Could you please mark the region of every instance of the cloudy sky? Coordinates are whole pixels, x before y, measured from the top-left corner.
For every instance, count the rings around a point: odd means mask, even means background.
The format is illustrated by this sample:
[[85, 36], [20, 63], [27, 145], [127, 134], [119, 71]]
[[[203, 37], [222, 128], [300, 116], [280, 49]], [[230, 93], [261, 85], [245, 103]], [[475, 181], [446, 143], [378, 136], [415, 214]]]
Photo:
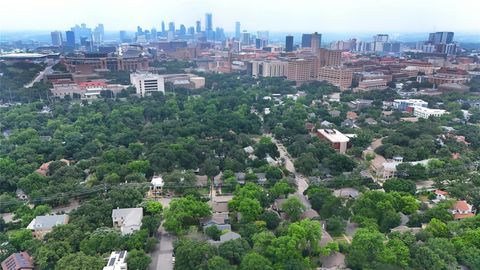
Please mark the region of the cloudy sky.
[[242, 22], [242, 30], [254, 31], [263, 29], [275, 32], [309, 32], [313, 31], [326, 32], [406, 32], [448, 31], [480, 32], [480, 0], [325, 0], [169, 0], [16, 0], [1, 0], [0, 31], [25, 30], [65, 30], [73, 25], [84, 22], [91, 26], [98, 23], [104, 23], [106, 30], [134, 30], [138, 24], [145, 28], [158, 27], [163, 19], [166, 23], [175, 20], [177, 27], [182, 23], [188, 26], [194, 25], [195, 21], [201, 19], [203, 29], [205, 12], [213, 13], [213, 25], [223, 27], [228, 31], [233, 31], [235, 21]]

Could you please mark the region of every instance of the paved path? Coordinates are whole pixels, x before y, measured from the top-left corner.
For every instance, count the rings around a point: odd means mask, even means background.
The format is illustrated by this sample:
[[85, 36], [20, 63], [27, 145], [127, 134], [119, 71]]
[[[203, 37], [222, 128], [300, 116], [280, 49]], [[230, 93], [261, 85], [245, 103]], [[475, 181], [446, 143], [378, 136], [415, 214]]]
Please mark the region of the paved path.
[[[160, 240], [155, 247], [155, 248], [151, 253], [151, 257], [152, 261], [148, 269], [151, 270], [173, 270], [173, 263], [172, 259], [173, 255], [173, 241], [175, 240], [175, 236], [171, 235], [167, 232], [165, 230], [161, 225], [157, 232], [156, 238]], [[158, 198], [157, 200], [161, 202], [164, 208], [168, 206], [172, 198]]]
[[26, 88], [30, 88], [37, 82], [41, 81], [44, 77], [44, 75], [53, 73], [52, 65], [48, 65], [43, 71], [40, 71], [38, 75], [29, 83], [24, 86]]

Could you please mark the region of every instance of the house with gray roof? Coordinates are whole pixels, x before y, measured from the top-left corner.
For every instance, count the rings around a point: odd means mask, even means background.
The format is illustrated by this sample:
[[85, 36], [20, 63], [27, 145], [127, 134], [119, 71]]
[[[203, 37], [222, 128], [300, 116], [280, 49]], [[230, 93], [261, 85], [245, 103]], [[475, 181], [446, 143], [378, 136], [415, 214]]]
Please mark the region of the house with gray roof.
[[33, 219], [27, 227], [27, 229], [31, 230], [34, 237], [38, 239], [43, 239], [44, 235], [52, 231], [55, 226], [57, 226], [64, 225], [68, 223], [69, 219], [68, 215], [64, 214], [62, 215], [52, 215], [38, 216]]
[[112, 215], [113, 225], [114, 228], [120, 230], [122, 235], [127, 235], [139, 230], [142, 226], [143, 212], [143, 208], [117, 208], [112, 211]]

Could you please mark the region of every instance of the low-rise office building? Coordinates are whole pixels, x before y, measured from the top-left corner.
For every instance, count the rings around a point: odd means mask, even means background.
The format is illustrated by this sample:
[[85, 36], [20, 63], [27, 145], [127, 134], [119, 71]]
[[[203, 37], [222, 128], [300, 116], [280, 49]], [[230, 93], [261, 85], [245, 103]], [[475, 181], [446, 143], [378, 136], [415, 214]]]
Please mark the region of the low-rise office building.
[[358, 87], [357, 89], [365, 91], [377, 89], [382, 89], [386, 88], [387, 82], [386, 80], [382, 79], [374, 79], [370, 80], [364, 80], [359, 82]]
[[416, 106], [413, 110], [413, 114], [418, 117], [427, 119], [430, 117], [439, 117], [445, 114], [446, 112], [446, 110], [438, 109], [433, 109], [424, 107]]
[[347, 136], [335, 129], [318, 129], [316, 135], [321, 139], [328, 141], [334, 149], [340, 153], [344, 154], [348, 148], [348, 144], [350, 140]]
[[136, 92], [138, 96], [144, 97], [149, 95], [153, 92], [160, 92], [165, 93], [165, 81], [163, 76], [161, 75], [149, 73], [131, 73], [130, 76], [130, 81], [132, 85], [136, 88]]

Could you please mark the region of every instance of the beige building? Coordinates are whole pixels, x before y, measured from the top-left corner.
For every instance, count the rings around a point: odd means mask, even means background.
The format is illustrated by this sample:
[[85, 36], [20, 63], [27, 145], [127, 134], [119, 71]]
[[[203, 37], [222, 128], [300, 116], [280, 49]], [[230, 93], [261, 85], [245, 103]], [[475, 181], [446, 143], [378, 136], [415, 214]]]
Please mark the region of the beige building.
[[341, 64], [341, 55], [342, 51], [338, 50], [333, 50], [323, 49], [323, 48], [318, 50], [318, 65], [319, 67], [330, 66], [340, 66]]
[[351, 86], [353, 77], [353, 71], [349, 69], [345, 68], [335, 67], [321, 67], [320, 69], [319, 67], [317, 79], [320, 81], [326, 81], [338, 87], [342, 90], [346, 90], [347, 89]]
[[288, 63], [287, 75], [287, 79], [290, 80], [296, 81], [298, 83], [314, 80], [316, 78], [312, 78], [312, 71], [314, 66], [314, 62], [313, 59], [291, 59]]
[[328, 141], [335, 150], [342, 154], [344, 154], [348, 148], [348, 144], [350, 140], [347, 136], [335, 129], [318, 129], [316, 135], [321, 139]]
[[263, 62], [263, 77], [284, 77], [287, 75], [288, 67], [288, 62], [282, 61], [266, 61], [268, 62]]
[[366, 90], [381, 89], [386, 87], [387, 81], [383, 79], [374, 79], [370, 80], [364, 80], [359, 82], [358, 89], [361, 90]]

